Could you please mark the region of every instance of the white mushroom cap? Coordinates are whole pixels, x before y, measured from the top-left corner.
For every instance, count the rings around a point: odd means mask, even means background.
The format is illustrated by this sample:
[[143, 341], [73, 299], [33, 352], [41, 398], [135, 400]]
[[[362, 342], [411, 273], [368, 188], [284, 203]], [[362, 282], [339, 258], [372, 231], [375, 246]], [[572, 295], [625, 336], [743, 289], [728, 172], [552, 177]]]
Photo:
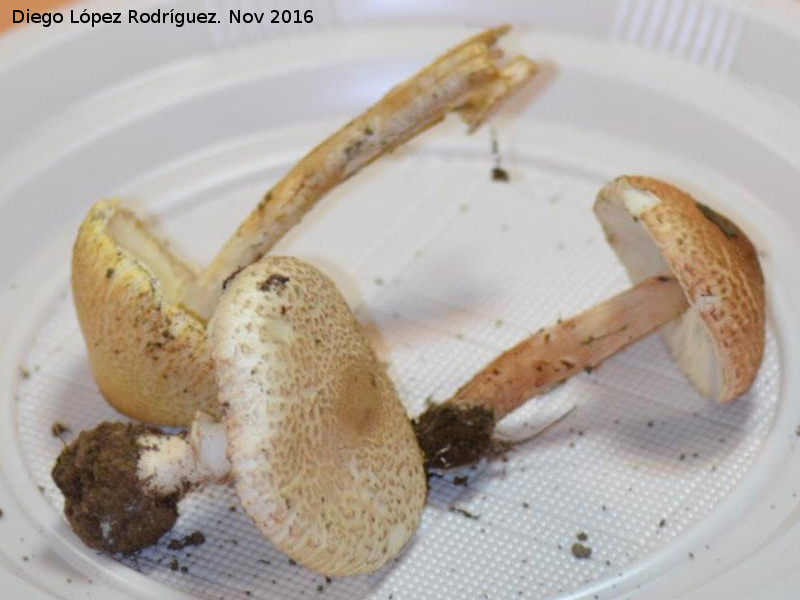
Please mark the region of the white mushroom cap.
[[646, 177], [623, 176], [612, 181], [600, 191], [594, 209], [605, 230], [607, 239], [634, 282], [668, 272], [672, 273], [684, 290], [690, 309], [663, 327], [662, 331], [673, 355], [686, 375], [702, 394], [719, 402], [729, 402], [750, 388], [760, 366], [765, 340], [765, 305], [763, 277], [755, 249], [744, 233], [730, 221], [669, 184]]
[[226, 287], [210, 326], [212, 349], [228, 438], [233, 477], [243, 508], [262, 532], [280, 549], [308, 568], [330, 575], [345, 575], [374, 571], [398, 553], [416, 528], [427, 494], [421, 454], [409, 420], [389, 378], [334, 283], [309, 264], [289, 257], [268, 257], [240, 272]]

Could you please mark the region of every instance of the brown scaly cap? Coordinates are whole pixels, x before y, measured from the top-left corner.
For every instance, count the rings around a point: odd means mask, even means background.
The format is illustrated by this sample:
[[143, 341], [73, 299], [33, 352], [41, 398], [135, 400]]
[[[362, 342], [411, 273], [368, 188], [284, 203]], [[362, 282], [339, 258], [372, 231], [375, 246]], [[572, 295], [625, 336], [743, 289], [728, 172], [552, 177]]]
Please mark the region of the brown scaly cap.
[[623, 176], [612, 181], [600, 191], [594, 209], [605, 230], [609, 242], [634, 282], [669, 271], [673, 273], [685, 292], [690, 309], [662, 329], [672, 353], [685, 373], [702, 394], [721, 402], [731, 401], [749, 389], [760, 366], [765, 340], [765, 298], [763, 277], [755, 248], [745, 234], [733, 223], [672, 185], [649, 177]]
[[185, 283], [193, 278], [192, 270], [174, 258], [131, 212], [121, 208], [116, 201], [103, 200], [94, 205], [81, 225], [73, 248], [72, 265], [72, 289], [78, 318], [86, 343], [93, 376], [102, 394], [114, 407], [133, 418], [165, 425], [182, 425], [191, 422], [197, 410], [219, 417], [221, 412], [217, 402], [213, 370], [204, 324], [174, 303]]
[[426, 481], [420, 452], [411, 424], [390, 380], [334, 283], [312, 266], [291, 257], [268, 257], [242, 271], [227, 285], [210, 326], [213, 351], [235, 485], [245, 512], [273, 543], [297, 562], [327, 575], [346, 575], [374, 571], [398, 554], [416, 528], [426, 498]]

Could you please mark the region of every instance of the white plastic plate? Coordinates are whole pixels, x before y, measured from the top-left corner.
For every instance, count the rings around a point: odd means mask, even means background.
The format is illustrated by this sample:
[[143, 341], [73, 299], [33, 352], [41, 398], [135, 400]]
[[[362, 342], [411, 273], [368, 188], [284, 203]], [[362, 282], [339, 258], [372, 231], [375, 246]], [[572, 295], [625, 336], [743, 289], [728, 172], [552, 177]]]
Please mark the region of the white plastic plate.
[[[0, 274], [2, 278], [0, 412], [0, 598], [653, 598], [794, 598], [800, 584], [799, 471], [794, 468], [800, 432], [798, 361], [800, 286], [796, 276], [800, 245], [800, 9], [794, 3], [648, 0], [464, 3], [446, 0], [416, 4], [363, 2], [306, 2], [316, 18], [311, 26], [25, 28], [0, 37]], [[740, 223], [758, 246], [768, 285], [769, 325], [766, 358], [754, 388], [732, 406], [714, 406], [697, 395], [672, 363], [656, 335], [530, 403], [502, 427], [508, 436], [526, 437], [569, 410], [569, 417], [500, 460], [433, 482], [422, 525], [402, 557], [373, 575], [329, 581], [294, 565], [257, 534], [226, 487], [212, 487], [185, 500], [175, 533], [133, 559], [116, 560], [87, 550], [67, 528], [49, 471], [62, 446], [50, 427], [63, 422], [74, 434], [105, 419], [120, 419], [94, 388], [68, 292], [70, 244], [78, 222], [93, 200], [119, 194], [152, 220], [180, 254], [202, 265], [266, 189], [308, 149], [408, 75], [480, 25], [515, 23], [504, 46], [542, 62], [540, 80], [491, 124], [469, 138], [458, 121], [448, 122], [361, 173], [329, 196], [276, 250], [309, 259], [337, 281], [386, 361], [411, 414], [448, 395], [491, 356], [538, 328], [622, 290], [628, 284], [591, 214], [594, 195], [603, 182], [621, 173], [646, 173], [672, 181]], [[207, 543], [178, 552], [167, 549], [169, 539], [202, 530]], [[492, 129], [510, 182], [492, 182]], [[234, 2], [170, 3], [175, 10], [229, 10]], [[578, 532], [588, 533], [592, 556], [580, 561], [569, 552]], [[241, 2], [245, 11], [290, 7], [288, 2]], [[105, 11], [128, 5], [103, 1]]]

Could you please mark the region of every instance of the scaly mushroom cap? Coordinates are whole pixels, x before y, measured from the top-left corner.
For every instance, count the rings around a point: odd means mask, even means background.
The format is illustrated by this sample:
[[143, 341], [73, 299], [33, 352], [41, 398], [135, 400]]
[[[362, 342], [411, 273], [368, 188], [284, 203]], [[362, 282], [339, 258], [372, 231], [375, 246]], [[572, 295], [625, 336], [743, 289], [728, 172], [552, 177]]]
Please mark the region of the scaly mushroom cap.
[[72, 289], [79, 322], [85, 339], [93, 376], [103, 396], [121, 412], [146, 422], [173, 425], [189, 424], [198, 410], [219, 417], [221, 411], [217, 402], [213, 366], [203, 324], [177, 305], [183, 289], [195, 276], [190, 268], [175, 259], [132, 213], [121, 208], [116, 201], [103, 200], [94, 205], [83, 222], [74, 245], [72, 261]]
[[730, 221], [673, 186], [647, 177], [622, 176], [612, 181], [600, 191], [594, 209], [605, 230], [607, 239], [634, 282], [669, 271], [673, 273], [685, 292], [690, 309], [662, 328], [670, 350], [686, 375], [702, 394], [719, 402], [729, 402], [749, 389], [760, 366], [765, 340], [765, 305], [763, 277], [755, 249], [744, 233]]
[[329, 575], [346, 575], [373, 571], [397, 555], [416, 528], [427, 494], [421, 454], [409, 420], [389, 378], [334, 283], [309, 264], [289, 257], [268, 257], [240, 272], [226, 287], [211, 323], [210, 334], [229, 444], [228, 449], [236, 489], [245, 510], [262, 532], [280, 549], [304, 566]]

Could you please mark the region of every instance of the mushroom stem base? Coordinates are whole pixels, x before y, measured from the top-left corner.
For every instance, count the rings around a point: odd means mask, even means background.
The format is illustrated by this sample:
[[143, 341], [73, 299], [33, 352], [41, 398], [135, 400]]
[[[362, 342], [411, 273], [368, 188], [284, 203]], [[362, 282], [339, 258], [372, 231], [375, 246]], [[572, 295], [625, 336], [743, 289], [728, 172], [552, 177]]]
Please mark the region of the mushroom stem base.
[[144, 486], [149, 492], [164, 495], [180, 492], [207, 483], [225, 483], [231, 467], [226, 455], [227, 451], [227, 440], [224, 424], [213, 422], [208, 415], [199, 412], [187, 435], [166, 435], [159, 433], [149, 433], [139, 438], [138, 443], [142, 449], [138, 463], [138, 475]]

